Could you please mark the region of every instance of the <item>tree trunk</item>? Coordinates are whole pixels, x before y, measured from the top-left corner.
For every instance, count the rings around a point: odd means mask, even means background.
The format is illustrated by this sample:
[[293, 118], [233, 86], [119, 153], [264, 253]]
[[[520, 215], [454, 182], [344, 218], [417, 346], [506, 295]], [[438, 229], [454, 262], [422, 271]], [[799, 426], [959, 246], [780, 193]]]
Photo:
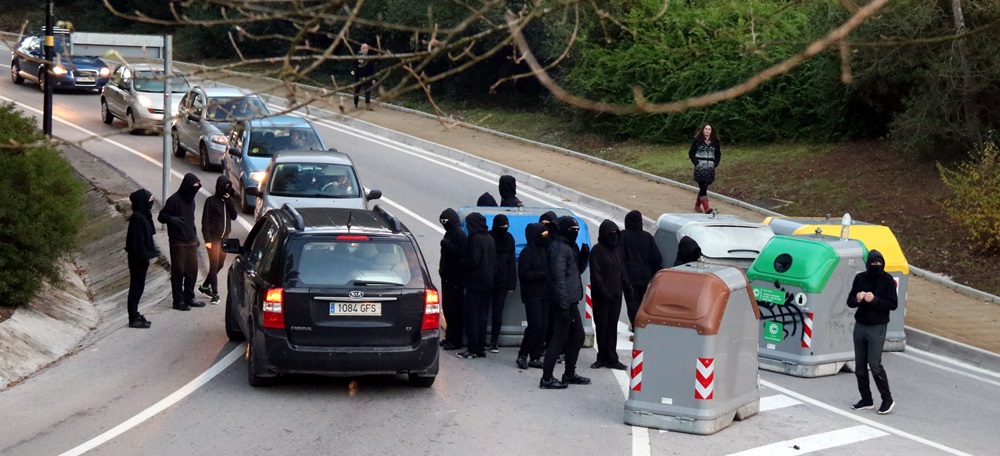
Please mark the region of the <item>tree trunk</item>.
[[964, 35], [966, 31], [965, 26], [961, 0], [951, 0], [953, 16], [956, 30], [958, 37], [955, 44], [959, 59], [963, 76], [963, 80], [961, 92], [961, 99], [964, 110], [967, 129], [970, 139], [972, 139], [977, 147], [982, 145], [982, 138], [979, 124], [978, 111], [976, 108], [973, 93], [973, 81], [972, 72], [968, 60], [968, 56], [965, 47], [965, 42]]

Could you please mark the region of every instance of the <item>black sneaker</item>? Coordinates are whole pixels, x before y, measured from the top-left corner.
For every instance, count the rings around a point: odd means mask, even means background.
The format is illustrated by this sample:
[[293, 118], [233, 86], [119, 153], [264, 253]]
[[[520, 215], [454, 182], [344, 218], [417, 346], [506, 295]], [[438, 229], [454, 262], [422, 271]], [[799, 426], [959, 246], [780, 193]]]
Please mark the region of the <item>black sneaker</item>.
[[492, 353], [498, 353], [501, 351], [496, 343], [492, 343], [488, 345], [487, 349]]
[[198, 291], [203, 294], [207, 296], [211, 297], [215, 294], [212, 291], [211, 287], [204, 284], [203, 284], [198, 287]]
[[868, 401], [862, 400], [852, 406], [852, 410], [869, 410], [874, 408], [873, 401]]
[[457, 357], [465, 359], [469, 359], [484, 358], [486, 354], [482, 354], [474, 353], [470, 351], [464, 351], [457, 354], [456, 355]]
[[544, 364], [541, 359], [533, 359], [535, 360], [530, 360], [528, 363], [528, 367], [531, 368], [535, 368], [542, 369], [544, 368]]
[[627, 370], [627, 366], [620, 362], [616, 362], [605, 365], [607, 368], [624, 371]]
[[145, 316], [140, 314], [138, 318], [139, 321], [144, 323], [148, 326], [151, 326], [151, 322], [147, 320]]
[[444, 350], [448, 351], [460, 349], [463, 347], [460, 345], [455, 345], [449, 342], [444, 342], [441, 346]]
[[189, 305], [185, 304], [174, 304], [172, 307], [173, 309], [183, 311], [188, 311], [192, 308]]
[[527, 369], [529, 368], [528, 361], [526, 356], [519, 356], [516, 360], [516, 364], [519, 369]]
[[590, 365], [590, 368], [594, 369], [598, 369], [606, 367], [606, 363], [603, 361], [598, 360], [594, 362], [594, 363]]
[[218, 294], [214, 294], [216, 295], [213, 295], [210, 301], [210, 304], [215, 305], [219, 304], [221, 299], [219, 295]]
[[583, 385], [588, 385], [592, 382], [590, 378], [585, 377], [575, 374], [568, 376], [564, 374], [562, 378], [562, 382], [566, 384]]
[[190, 307], [195, 307], [199, 308], [207, 306], [206, 305], [206, 303], [201, 301], [193, 301], [193, 302], [186, 304]]
[[891, 399], [887, 401], [883, 401], [877, 413], [881, 415], [885, 415], [890, 413], [894, 408], [895, 404], [894, 400]]
[[548, 378], [542, 378], [539, 385], [541, 389], [566, 389], [568, 385], [565, 383], [558, 380], [553, 377]]
[[131, 328], [149, 328], [150, 326], [151, 325], [147, 322], [142, 320], [137, 320], [129, 322], [128, 327]]

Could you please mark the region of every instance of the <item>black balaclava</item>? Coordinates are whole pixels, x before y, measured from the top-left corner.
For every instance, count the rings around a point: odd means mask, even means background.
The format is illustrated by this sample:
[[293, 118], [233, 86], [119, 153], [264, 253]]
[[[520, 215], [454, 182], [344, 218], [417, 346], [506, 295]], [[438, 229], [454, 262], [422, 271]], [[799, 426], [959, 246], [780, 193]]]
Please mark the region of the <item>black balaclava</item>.
[[636, 210], [632, 210], [626, 215], [624, 223], [626, 230], [643, 230], [643, 224], [642, 215], [640, 211]]
[[455, 226], [459, 226], [461, 222], [460, 218], [455, 210], [451, 208], [448, 208], [443, 211], [439, 217], [440, 222], [446, 230], [450, 229]]
[[233, 193], [233, 187], [231, 181], [225, 176], [218, 176], [215, 187], [215, 196], [221, 198], [230, 197]]
[[507, 216], [503, 214], [497, 214], [493, 219], [492, 224], [492, 228], [491, 233], [498, 233], [494, 237], [507, 233], [509, 228], [509, 221]]
[[556, 222], [557, 230], [556, 235], [572, 244], [575, 244], [579, 233], [579, 226], [577, 221], [574, 217], [568, 216], [561, 216]]
[[544, 248], [546, 242], [542, 235], [545, 233], [545, 227], [540, 223], [530, 223], [525, 228], [526, 244], [540, 248]]
[[194, 173], [187, 173], [184, 177], [178, 191], [181, 197], [188, 201], [193, 201], [201, 186], [200, 180]]
[[[871, 250], [869, 253], [866, 268], [869, 277], [874, 278], [878, 278], [884, 273], [885, 263], [883, 255], [877, 250]], [[879, 263], [877, 265], [873, 263]]]
[[620, 238], [620, 231], [617, 225], [613, 220], [606, 219], [600, 224], [598, 235], [598, 243], [607, 247], [613, 250], [618, 247]]
[[516, 197], [516, 180], [513, 176], [507, 175], [502, 175], [499, 179], [499, 193], [502, 200], [512, 197]]
[[498, 207], [498, 204], [496, 200], [489, 192], [486, 192], [480, 196], [477, 201], [477, 207]]
[[677, 256], [673, 266], [676, 266], [700, 260], [702, 254], [700, 247], [695, 240], [685, 235], [679, 242]]
[[151, 212], [154, 202], [152, 193], [142, 187], [129, 195], [133, 212], [141, 215], [149, 219], [151, 226], [153, 223], [152, 214]]
[[474, 235], [480, 233], [488, 233], [487, 223], [485, 217], [480, 213], [476, 212], [472, 212], [465, 218], [466, 229], [470, 238]]

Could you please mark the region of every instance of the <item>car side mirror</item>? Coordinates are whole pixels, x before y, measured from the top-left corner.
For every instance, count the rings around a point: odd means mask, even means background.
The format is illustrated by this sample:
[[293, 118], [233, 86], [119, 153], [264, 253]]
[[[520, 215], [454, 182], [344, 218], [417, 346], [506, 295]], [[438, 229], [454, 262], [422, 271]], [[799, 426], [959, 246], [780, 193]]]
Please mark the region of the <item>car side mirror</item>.
[[382, 191], [377, 189], [373, 189], [367, 192], [366, 198], [369, 200], [373, 200], [380, 199], [382, 195]]
[[245, 192], [247, 196], [257, 197], [261, 197], [261, 195], [260, 190], [256, 187], [249, 187], [245, 189]]
[[331, 147], [327, 149], [328, 151], [335, 152], [340, 152], [335, 148]]
[[224, 239], [222, 242], [222, 250], [227, 253], [240, 254], [242, 253], [242, 249], [241, 244], [239, 239], [232, 238], [228, 239]]

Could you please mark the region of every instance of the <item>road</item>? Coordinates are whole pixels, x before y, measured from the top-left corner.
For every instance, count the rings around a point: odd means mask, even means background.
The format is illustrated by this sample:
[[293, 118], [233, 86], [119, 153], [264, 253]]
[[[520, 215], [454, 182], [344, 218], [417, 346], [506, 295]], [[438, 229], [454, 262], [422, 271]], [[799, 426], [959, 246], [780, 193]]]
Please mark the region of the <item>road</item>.
[[[577, 454], [803, 454], [993, 454], [1000, 440], [992, 430], [998, 416], [991, 405], [1000, 402], [1000, 375], [914, 349], [885, 355], [884, 360], [898, 405], [890, 416], [848, 410], [857, 397], [853, 374], [807, 380], [761, 371], [762, 413], [708, 437], [626, 426], [622, 420], [627, 378], [623, 372], [587, 369], [596, 353], [590, 348], [581, 353], [580, 372], [593, 378], [594, 384], [561, 391], [540, 391], [538, 370], [520, 371], [514, 367], [515, 348], [478, 360], [461, 360], [443, 351], [439, 378], [432, 389], [411, 388], [402, 377], [347, 378], [293, 377], [270, 389], [250, 388], [245, 379], [244, 345], [227, 341], [222, 328], [223, 305], [176, 313], [165, 300], [146, 312], [155, 323], [149, 331], [117, 330], [21, 384], [0, 393], [0, 455], [74, 454], [342, 454]], [[383, 202], [415, 232], [429, 265], [437, 265], [441, 230], [435, 221], [443, 208], [471, 205], [480, 193], [496, 190], [497, 176], [419, 149], [353, 130], [316, 113], [314, 123], [327, 144], [352, 155], [366, 185], [384, 191]], [[81, 145], [159, 196], [163, 139], [158, 136], [133, 136], [122, 133], [123, 124], [107, 126], [100, 122], [98, 95], [63, 93], [55, 95], [54, 135]], [[29, 115], [40, 115], [41, 95], [34, 85], [16, 86], [7, 79], [0, 82], [0, 101], [12, 101]], [[211, 184], [219, 173], [201, 171], [192, 155], [185, 160], [172, 159], [173, 187], [189, 171]], [[562, 205], [558, 197], [520, 185], [518, 194], [528, 206]], [[568, 208], [587, 219], [596, 242], [597, 224], [607, 216], [581, 205]], [[619, 338], [619, 356], [628, 364], [631, 346], [624, 331]], [[234, 236], [244, 237], [252, 222], [245, 214], [234, 227]], [[0, 52], [0, 62], [9, 62], [9, 53]]]

